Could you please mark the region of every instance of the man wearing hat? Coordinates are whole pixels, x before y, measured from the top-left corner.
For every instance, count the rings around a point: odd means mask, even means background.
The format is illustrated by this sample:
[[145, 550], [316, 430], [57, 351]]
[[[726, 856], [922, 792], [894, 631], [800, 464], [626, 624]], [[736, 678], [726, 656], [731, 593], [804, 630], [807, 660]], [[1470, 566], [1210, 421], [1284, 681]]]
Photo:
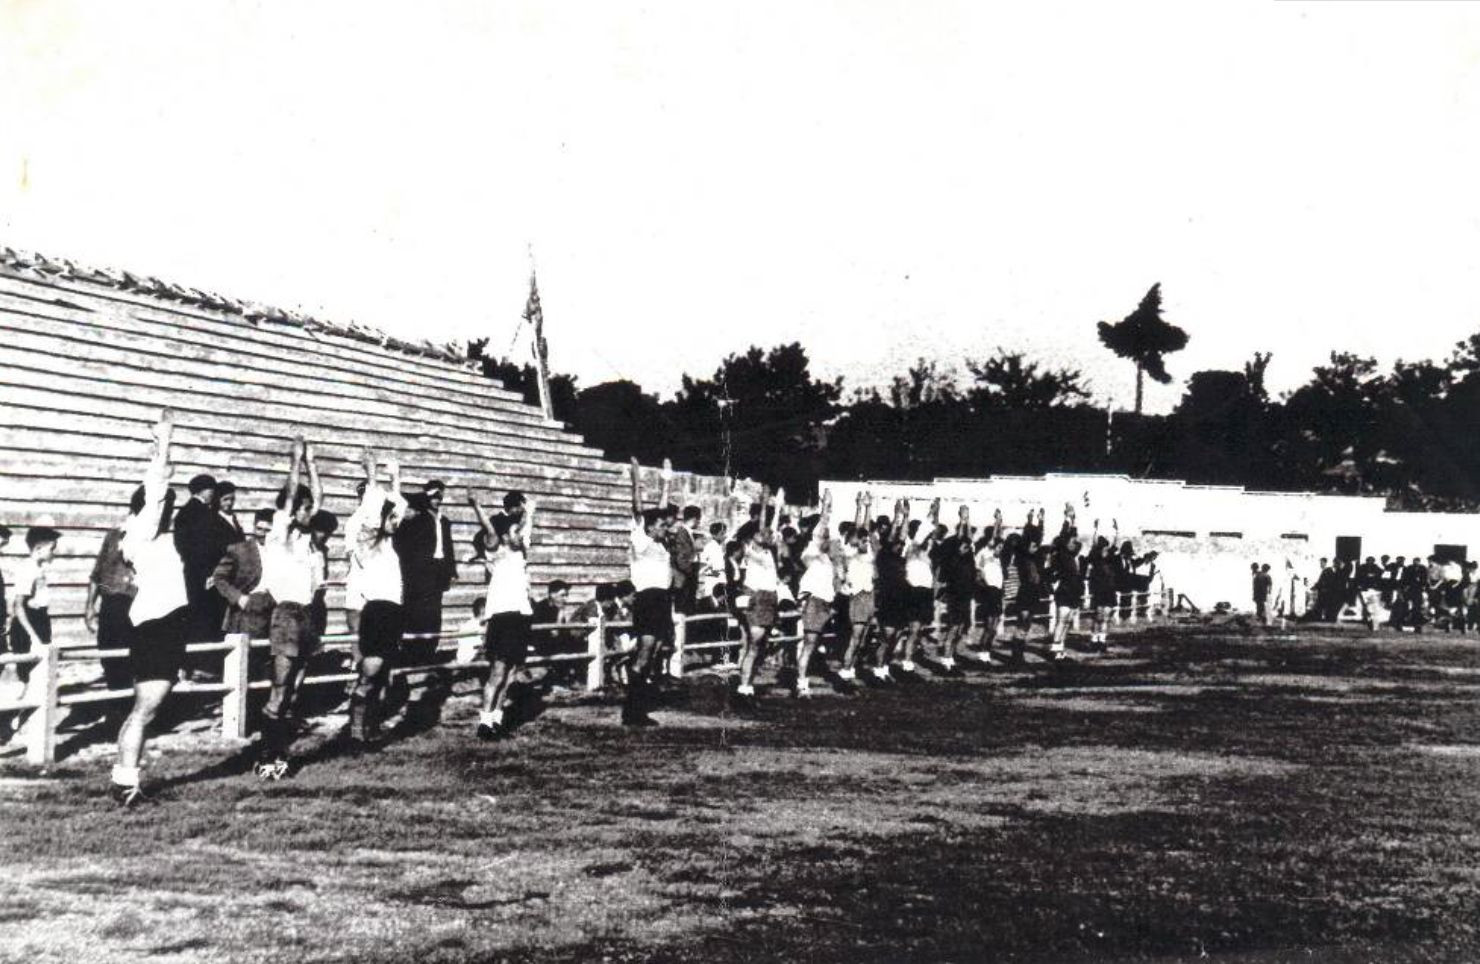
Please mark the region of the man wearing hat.
[[190, 634], [188, 642], [220, 640], [225, 599], [210, 587], [212, 574], [226, 547], [220, 543], [219, 517], [213, 506], [218, 489], [218, 481], [210, 474], [198, 474], [189, 480], [187, 487], [191, 497], [176, 511], [173, 536], [174, 543], [182, 561], [188, 602]]
[[442, 597], [456, 578], [456, 551], [453, 541], [450, 521], [442, 515], [441, 508], [446, 486], [441, 480], [433, 479], [424, 484], [422, 495], [413, 504], [417, 510], [416, 515], [401, 524], [393, 537], [403, 575], [404, 611], [404, 632], [408, 638], [403, 647], [403, 656], [408, 665], [422, 665], [432, 661], [442, 622]]

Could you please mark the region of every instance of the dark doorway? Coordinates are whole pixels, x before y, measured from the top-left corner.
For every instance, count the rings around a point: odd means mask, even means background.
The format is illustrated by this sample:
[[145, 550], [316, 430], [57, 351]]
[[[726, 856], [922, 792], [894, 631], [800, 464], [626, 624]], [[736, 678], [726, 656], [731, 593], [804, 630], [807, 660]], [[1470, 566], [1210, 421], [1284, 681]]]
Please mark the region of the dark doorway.
[[1361, 557], [1362, 537], [1340, 536], [1335, 539], [1335, 560], [1340, 562], [1351, 561], [1359, 561]]

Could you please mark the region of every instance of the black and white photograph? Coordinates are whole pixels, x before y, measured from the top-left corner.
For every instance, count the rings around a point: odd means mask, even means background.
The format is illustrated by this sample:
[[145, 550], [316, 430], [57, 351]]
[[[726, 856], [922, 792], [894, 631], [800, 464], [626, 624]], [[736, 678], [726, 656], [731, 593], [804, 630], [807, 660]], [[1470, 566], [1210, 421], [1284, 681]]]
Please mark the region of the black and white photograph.
[[435, 0], [417, 5], [338, 0], [0, 0], [0, 919], [0, 962], [618, 964], [988, 962], [1480, 962], [1480, 1], [1252, 0], [1011, 3], [963, 0]]

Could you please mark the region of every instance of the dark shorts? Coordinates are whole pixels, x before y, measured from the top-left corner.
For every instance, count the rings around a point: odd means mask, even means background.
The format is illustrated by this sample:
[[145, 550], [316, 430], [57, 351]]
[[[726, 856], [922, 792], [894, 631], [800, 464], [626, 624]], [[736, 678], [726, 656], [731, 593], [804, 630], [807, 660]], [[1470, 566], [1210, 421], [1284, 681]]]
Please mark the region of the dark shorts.
[[895, 628], [903, 627], [909, 620], [908, 587], [901, 587], [884, 590], [877, 590], [875, 594], [876, 616], [880, 626]]
[[862, 591], [848, 597], [848, 618], [850, 623], [856, 625], [866, 624], [875, 616], [875, 606], [874, 593], [870, 591]]
[[1083, 590], [1078, 587], [1061, 588], [1054, 591], [1054, 600], [1057, 606], [1076, 609], [1081, 607], [1083, 603]]
[[[25, 612], [39, 638], [35, 642], [44, 645], [51, 643], [51, 623], [48, 609], [25, 606]], [[9, 644], [12, 652], [18, 654], [31, 653], [33, 641], [18, 618], [12, 622]]]
[[1114, 608], [1118, 602], [1116, 590], [1112, 587], [1101, 587], [1091, 590], [1091, 605], [1096, 608]]
[[778, 619], [778, 596], [776, 592], [763, 590], [758, 590], [751, 593], [751, 603], [747, 615], [748, 622], [753, 628], [770, 629], [776, 626]]
[[269, 630], [270, 650], [273, 656], [299, 659], [306, 658], [314, 652], [318, 641], [313, 631], [309, 607], [293, 602], [277, 603], [273, 610]]
[[1035, 612], [1043, 606], [1043, 594], [1040, 586], [1029, 587], [1025, 586], [1020, 588], [1014, 601], [1014, 611], [1019, 613], [1024, 611]]
[[489, 659], [516, 666], [523, 666], [527, 659], [533, 624], [532, 616], [520, 613], [495, 613], [488, 621], [485, 633], [485, 650]]
[[987, 586], [978, 588], [976, 595], [976, 617], [978, 622], [994, 621], [1001, 616], [1003, 609], [1003, 591], [1001, 587]]
[[135, 682], [162, 680], [175, 681], [184, 662], [187, 638], [192, 628], [192, 617], [188, 607], [182, 607], [164, 616], [135, 625], [130, 647], [129, 668]]
[[943, 598], [943, 624], [950, 626], [964, 626], [970, 623], [971, 617], [971, 600], [963, 594], [953, 593], [947, 593]]
[[372, 600], [365, 603], [361, 612], [358, 634], [359, 658], [394, 658], [399, 651], [404, 621], [404, 613], [402, 605], [386, 600]]
[[933, 590], [927, 587], [910, 586], [905, 596], [905, 621], [926, 624], [933, 622], [934, 618], [934, 595]]
[[833, 613], [833, 608], [830, 601], [814, 595], [809, 594], [802, 599], [801, 617], [802, 631], [809, 633], [820, 633], [831, 618]]
[[633, 631], [640, 638], [646, 636], [661, 641], [671, 639], [673, 628], [673, 619], [669, 592], [664, 589], [651, 588], [639, 591], [634, 597], [632, 605]]

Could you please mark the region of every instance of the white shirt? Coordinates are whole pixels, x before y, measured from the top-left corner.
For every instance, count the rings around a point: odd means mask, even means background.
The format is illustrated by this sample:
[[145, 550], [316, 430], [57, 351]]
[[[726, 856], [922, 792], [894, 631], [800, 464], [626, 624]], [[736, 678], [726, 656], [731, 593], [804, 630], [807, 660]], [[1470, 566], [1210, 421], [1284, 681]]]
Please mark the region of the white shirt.
[[631, 545], [629, 556], [631, 581], [638, 592], [648, 589], [668, 589], [671, 585], [671, 561], [667, 548], [647, 535], [642, 523], [639, 519], [634, 524], [631, 534]]
[[157, 534], [163, 502], [168, 486], [158, 466], [151, 464], [144, 480], [144, 508], [125, 523], [125, 534], [120, 543], [120, 552], [135, 570], [135, 583], [138, 590], [130, 610], [130, 618], [135, 625], [166, 616], [188, 604], [182, 561], [170, 533]]
[[360, 505], [351, 517], [346, 533], [351, 545], [349, 574], [346, 581], [347, 604], [360, 604], [374, 600], [401, 603], [403, 599], [403, 584], [399, 559], [390, 536], [379, 536], [382, 506], [387, 499], [393, 506], [389, 519], [393, 529], [398, 526], [406, 508], [406, 500], [398, 493], [389, 493], [377, 486], [368, 486]]
[[811, 595], [825, 601], [829, 601], [833, 598], [835, 589], [835, 568], [832, 556], [821, 548], [820, 541], [814, 537], [802, 552], [801, 559], [804, 566], [804, 571], [798, 588], [802, 595]]
[[290, 514], [284, 509], [275, 513], [273, 526], [261, 549], [263, 573], [258, 589], [270, 593], [277, 603], [294, 603], [306, 606], [311, 604], [322, 579], [322, 560], [318, 552], [313, 549], [308, 533], [291, 529], [289, 525]]
[[510, 613], [531, 615], [530, 588], [525, 553], [501, 545], [487, 560], [489, 579], [484, 613], [489, 616]]
[[910, 541], [906, 549], [906, 581], [911, 587], [932, 589], [934, 583], [934, 576], [928, 552], [924, 544], [929, 534], [925, 525], [920, 527], [921, 537]]
[[429, 511], [428, 513], [432, 521], [434, 532], [434, 550], [431, 558], [441, 560], [444, 556], [444, 548], [443, 543], [440, 511]]
[[843, 553], [845, 565], [845, 579], [844, 592], [848, 595], [873, 591], [875, 579], [875, 555], [873, 549], [867, 545], [862, 548], [855, 548], [851, 546], [845, 546]]
[[996, 549], [990, 545], [978, 551], [975, 555], [975, 562], [977, 570], [986, 586], [998, 588], [1003, 588], [1004, 580], [1003, 570], [1000, 558]]
[[49, 609], [49, 592], [47, 580], [47, 571], [51, 564], [42, 565], [32, 558], [27, 556], [15, 571], [14, 578], [14, 585], [17, 600], [23, 598], [26, 606], [35, 609]]
[[702, 547], [700, 554], [700, 583], [706, 594], [712, 593], [713, 586], [724, 580], [725, 567], [723, 546], [720, 541], [712, 538]]
[[763, 591], [778, 592], [779, 584], [775, 557], [770, 547], [749, 542], [744, 548], [745, 587], [752, 592]]

